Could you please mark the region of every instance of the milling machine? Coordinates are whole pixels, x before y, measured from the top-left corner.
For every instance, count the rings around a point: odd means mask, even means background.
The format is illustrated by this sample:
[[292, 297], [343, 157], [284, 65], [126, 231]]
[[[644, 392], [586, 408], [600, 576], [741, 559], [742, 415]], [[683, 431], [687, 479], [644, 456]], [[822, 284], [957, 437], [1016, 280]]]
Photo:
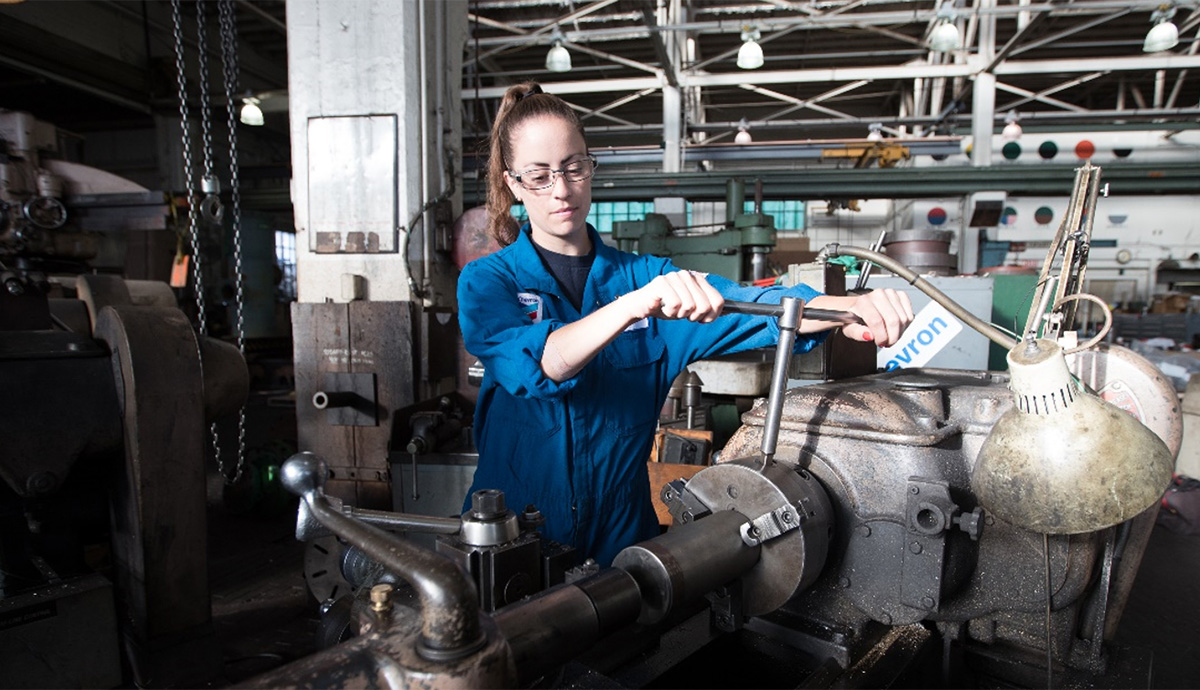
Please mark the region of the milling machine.
[[90, 263], [109, 241], [98, 229], [163, 231], [167, 206], [163, 197], [109, 173], [61, 161], [39, 160], [38, 150], [53, 146], [53, 129], [24, 113], [1, 113], [0, 142], [5, 148], [0, 174], [0, 374], [6, 392], [0, 405], [5, 441], [0, 446], [0, 666], [7, 687], [115, 687], [131, 680], [140, 685], [193, 685], [210, 679], [220, 660], [212, 625], [207, 563], [206, 436], [209, 423], [242, 407], [250, 382], [243, 356], [233, 345], [197, 334], [167, 283], [94, 272]]

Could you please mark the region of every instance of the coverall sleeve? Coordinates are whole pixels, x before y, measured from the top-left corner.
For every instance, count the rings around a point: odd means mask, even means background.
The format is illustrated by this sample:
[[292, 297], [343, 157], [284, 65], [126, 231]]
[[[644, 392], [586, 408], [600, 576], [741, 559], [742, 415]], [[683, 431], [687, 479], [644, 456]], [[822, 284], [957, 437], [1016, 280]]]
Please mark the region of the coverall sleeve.
[[457, 286], [460, 326], [466, 351], [480, 359], [486, 371], [506, 391], [519, 398], [551, 399], [561, 397], [575, 386], [577, 378], [559, 383], [547, 377], [541, 367], [541, 360], [547, 339], [551, 332], [564, 324], [560, 321], [546, 317], [539, 323], [533, 323], [518, 299], [519, 286], [510, 276], [490, 265], [476, 261], [463, 268]]
[[[676, 365], [682, 367], [696, 360], [753, 349], [776, 346], [779, 336], [777, 318], [739, 314], [726, 314], [709, 324], [699, 324], [686, 321], [663, 322], [661, 327], [668, 336], [668, 342], [683, 345], [669, 349]], [[756, 287], [742, 286], [725, 278], [710, 274], [707, 279], [726, 300], [778, 304], [786, 297], [796, 297], [808, 301], [823, 294], [805, 285], [789, 287]], [[805, 353], [823, 342], [828, 331], [811, 334], [798, 334], [793, 352]], [[670, 264], [666, 270], [675, 270]]]

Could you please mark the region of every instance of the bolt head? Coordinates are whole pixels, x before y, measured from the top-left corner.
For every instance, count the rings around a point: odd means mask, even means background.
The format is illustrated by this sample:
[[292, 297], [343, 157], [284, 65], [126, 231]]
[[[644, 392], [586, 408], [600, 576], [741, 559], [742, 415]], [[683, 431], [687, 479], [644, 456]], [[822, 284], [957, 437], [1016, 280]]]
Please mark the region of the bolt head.
[[477, 519], [484, 520], [495, 519], [503, 516], [507, 510], [504, 493], [494, 489], [476, 490], [472, 495], [472, 516]]

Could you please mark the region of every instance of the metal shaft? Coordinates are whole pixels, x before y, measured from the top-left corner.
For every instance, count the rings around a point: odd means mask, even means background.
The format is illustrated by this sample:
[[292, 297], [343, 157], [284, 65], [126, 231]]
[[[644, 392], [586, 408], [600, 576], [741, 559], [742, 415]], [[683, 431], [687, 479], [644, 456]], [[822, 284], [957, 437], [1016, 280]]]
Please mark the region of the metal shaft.
[[462, 522], [460, 518], [454, 518], [431, 516], [347, 507], [345, 511], [349, 516], [375, 526], [388, 529], [395, 529], [438, 534], [456, 534], [461, 530]]
[[780, 335], [778, 340], [766, 415], [761, 448], [764, 458], [764, 464], [772, 459], [776, 449], [782, 414], [782, 410], [788, 375], [789, 366], [803, 307], [803, 300], [795, 298], [784, 298], [783, 304], [784, 312], [779, 318]]

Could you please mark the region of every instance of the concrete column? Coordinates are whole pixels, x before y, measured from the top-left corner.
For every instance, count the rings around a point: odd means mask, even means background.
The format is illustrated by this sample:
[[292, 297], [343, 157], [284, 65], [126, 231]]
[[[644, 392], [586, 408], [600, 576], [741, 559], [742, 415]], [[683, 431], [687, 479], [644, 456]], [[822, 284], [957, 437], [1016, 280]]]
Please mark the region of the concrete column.
[[292, 189], [297, 235], [298, 301], [304, 302], [344, 301], [342, 275], [360, 276], [364, 289], [360, 297], [372, 301], [412, 300], [416, 291], [453, 295], [453, 286], [431, 285], [430, 253], [432, 214], [421, 214], [427, 202], [441, 194], [451, 178], [441, 147], [451, 147], [442, 131], [454, 126], [448, 115], [459, 113], [459, 75], [466, 3], [347, 0], [339, 2], [292, 0], [288, 6], [289, 100], [293, 170]]

